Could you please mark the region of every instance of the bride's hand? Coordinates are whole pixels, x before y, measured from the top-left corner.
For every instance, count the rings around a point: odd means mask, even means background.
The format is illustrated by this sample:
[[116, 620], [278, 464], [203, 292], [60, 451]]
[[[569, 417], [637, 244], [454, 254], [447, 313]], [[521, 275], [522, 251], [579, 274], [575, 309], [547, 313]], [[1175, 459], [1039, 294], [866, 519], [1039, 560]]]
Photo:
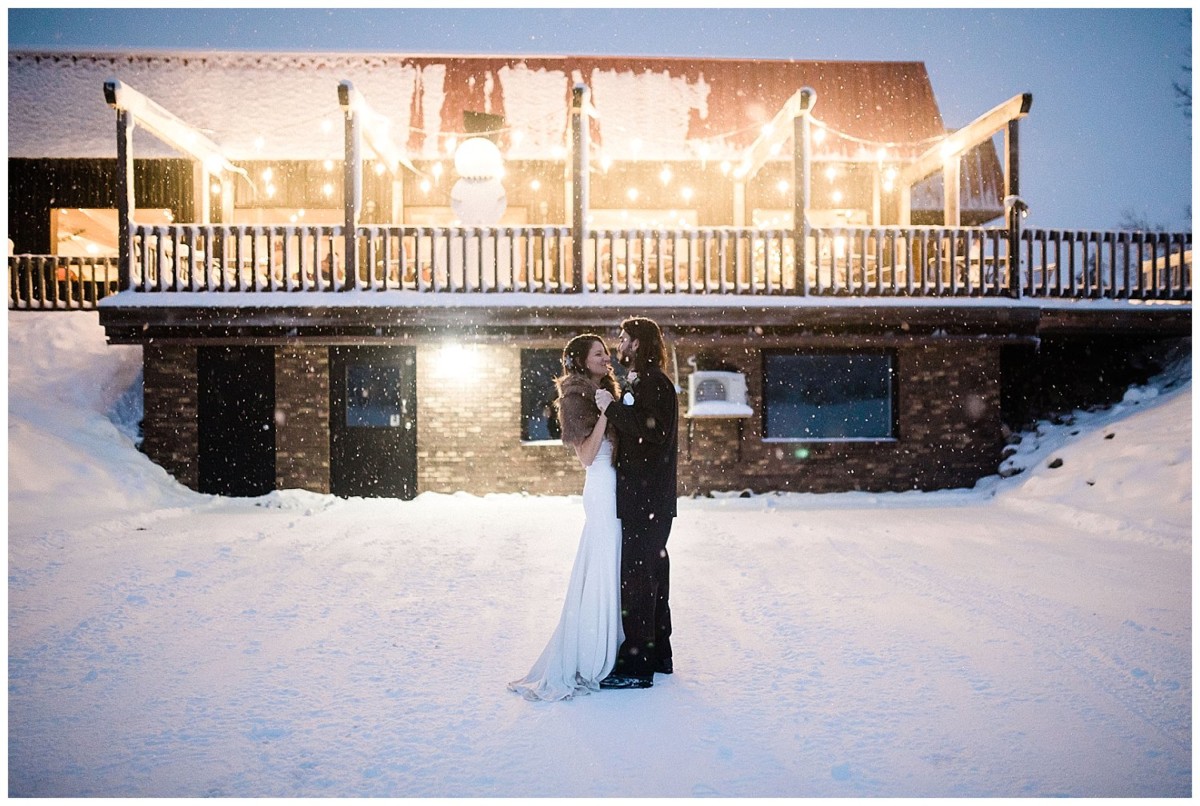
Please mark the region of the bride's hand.
[[609, 404], [613, 402], [614, 398], [608, 390], [600, 389], [595, 392], [595, 402], [598, 409], [603, 413]]

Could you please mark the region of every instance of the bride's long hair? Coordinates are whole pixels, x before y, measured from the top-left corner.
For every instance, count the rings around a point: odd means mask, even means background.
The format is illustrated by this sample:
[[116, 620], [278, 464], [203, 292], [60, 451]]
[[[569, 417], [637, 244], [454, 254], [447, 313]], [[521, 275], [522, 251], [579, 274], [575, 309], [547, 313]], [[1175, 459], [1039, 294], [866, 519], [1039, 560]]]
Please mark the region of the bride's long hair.
[[[584, 333], [572, 338], [563, 349], [561, 361], [563, 374], [556, 380], [560, 388], [563, 381], [574, 375], [578, 375], [590, 380], [590, 375], [587, 369], [587, 357], [595, 343], [599, 343], [605, 351], [612, 355], [601, 336], [593, 333]], [[608, 390], [615, 398], [620, 397], [619, 386], [614, 373], [611, 364], [606, 374], [599, 382], [600, 387]]]

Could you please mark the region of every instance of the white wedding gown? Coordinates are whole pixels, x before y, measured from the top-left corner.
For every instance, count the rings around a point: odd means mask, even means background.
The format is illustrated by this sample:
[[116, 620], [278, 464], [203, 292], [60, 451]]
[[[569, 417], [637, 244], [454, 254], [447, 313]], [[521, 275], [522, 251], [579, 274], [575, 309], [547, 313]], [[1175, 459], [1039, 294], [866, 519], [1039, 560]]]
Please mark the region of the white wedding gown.
[[508, 684], [508, 689], [519, 693], [528, 700], [559, 700], [599, 690], [599, 683], [613, 669], [623, 637], [620, 609], [621, 524], [616, 513], [616, 475], [611, 463], [612, 443], [605, 438], [592, 464], [586, 470], [583, 498], [585, 521], [559, 622], [549, 642], [525, 678]]

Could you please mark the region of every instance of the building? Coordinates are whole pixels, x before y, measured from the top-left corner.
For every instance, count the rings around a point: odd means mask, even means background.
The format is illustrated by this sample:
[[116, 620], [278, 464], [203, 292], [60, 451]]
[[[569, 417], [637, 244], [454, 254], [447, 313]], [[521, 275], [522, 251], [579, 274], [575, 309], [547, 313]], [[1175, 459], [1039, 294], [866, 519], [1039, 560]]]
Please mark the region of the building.
[[560, 348], [570, 336], [589, 329], [611, 338], [625, 315], [650, 315], [666, 329], [681, 397], [681, 493], [721, 490], [907, 490], [962, 486], [997, 470], [1008, 420], [1027, 412], [1045, 356], [1091, 352], [1117, 366], [1135, 345], [1190, 333], [1190, 235], [1021, 230], [1018, 121], [1031, 110], [1027, 94], [1001, 103], [959, 132], [945, 131], [923, 64], [583, 57], [504, 58], [329, 54], [12, 52], [10, 56], [10, 238], [17, 254], [60, 255], [54, 279], [10, 257], [10, 307], [97, 299], [110, 341], [144, 346], [144, 451], [187, 485], [206, 492], [250, 495], [288, 486], [344, 495], [411, 495], [424, 491], [574, 493], [580, 474], [544, 415]]

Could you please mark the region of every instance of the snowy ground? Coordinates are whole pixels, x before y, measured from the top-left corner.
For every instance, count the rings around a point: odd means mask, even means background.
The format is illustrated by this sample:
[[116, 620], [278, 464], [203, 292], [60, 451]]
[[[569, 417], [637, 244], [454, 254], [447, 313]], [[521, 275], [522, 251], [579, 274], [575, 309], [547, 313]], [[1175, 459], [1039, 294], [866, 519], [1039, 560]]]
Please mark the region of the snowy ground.
[[423, 495], [414, 501], [344, 500], [292, 490], [255, 499], [221, 499], [188, 492], [135, 450], [130, 435], [138, 416], [139, 348], [106, 346], [94, 313], [9, 313], [9, 793], [36, 796], [1188, 796], [1191, 792], [1191, 360], [1107, 412], [1077, 414], [1073, 425], [1045, 426], [1010, 461], [1029, 469], [1009, 479], [987, 478], [974, 489], [922, 494], [788, 495], [682, 501], [671, 543], [676, 674], [645, 691], [610, 691], [560, 704], [531, 704], [504, 689], [531, 665], [554, 626], [583, 515], [578, 497]]

